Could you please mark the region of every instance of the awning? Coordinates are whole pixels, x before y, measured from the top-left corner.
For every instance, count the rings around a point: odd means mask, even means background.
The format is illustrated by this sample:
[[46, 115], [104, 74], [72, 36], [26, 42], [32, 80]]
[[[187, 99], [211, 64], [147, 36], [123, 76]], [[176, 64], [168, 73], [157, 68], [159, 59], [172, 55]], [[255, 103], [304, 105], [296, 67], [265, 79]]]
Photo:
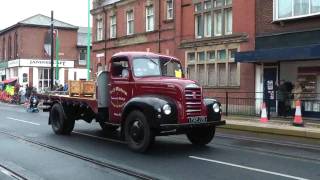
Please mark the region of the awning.
[[320, 60], [320, 44], [315, 44], [317, 45], [312, 45], [297, 47], [282, 48], [270, 49], [261, 49], [253, 51], [244, 52], [240, 52], [236, 53], [235, 57], [235, 61], [238, 62], [268, 62], [289, 61], [293, 61], [314, 60]]
[[8, 79], [0, 82], [0, 83], [4, 84], [8, 84], [13, 83], [18, 80], [16, 79], [18, 78], [10, 78], [12, 79]]

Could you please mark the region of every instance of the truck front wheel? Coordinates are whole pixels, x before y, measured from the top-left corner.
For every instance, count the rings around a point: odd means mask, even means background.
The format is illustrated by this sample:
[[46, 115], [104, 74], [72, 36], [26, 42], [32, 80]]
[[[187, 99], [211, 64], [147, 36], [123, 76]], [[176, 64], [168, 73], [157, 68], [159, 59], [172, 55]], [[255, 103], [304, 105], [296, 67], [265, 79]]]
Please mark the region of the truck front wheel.
[[50, 120], [52, 127], [53, 130], [55, 134], [69, 134], [71, 133], [73, 129], [75, 124], [75, 120], [69, 119], [68, 119], [64, 113], [63, 108], [60, 104], [57, 103], [52, 106], [50, 114]]
[[138, 111], [132, 111], [126, 118], [124, 130], [125, 130], [125, 138], [127, 142], [130, 149], [136, 152], [144, 152], [148, 150], [148, 149], [153, 143], [155, 139], [154, 133], [151, 129], [146, 117], [145, 116], [142, 112]]
[[214, 138], [215, 132], [216, 127], [207, 127], [205, 128], [195, 128], [191, 130], [191, 131], [186, 134], [190, 142], [195, 145], [203, 145], [201, 146], [208, 144]]

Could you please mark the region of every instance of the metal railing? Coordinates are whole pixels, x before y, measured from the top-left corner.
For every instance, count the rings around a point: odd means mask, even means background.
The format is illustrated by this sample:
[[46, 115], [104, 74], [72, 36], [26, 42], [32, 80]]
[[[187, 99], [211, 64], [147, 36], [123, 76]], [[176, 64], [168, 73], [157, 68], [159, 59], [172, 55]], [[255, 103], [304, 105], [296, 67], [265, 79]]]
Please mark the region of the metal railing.
[[[295, 109], [295, 104], [297, 100], [301, 100], [301, 106], [303, 114], [307, 116], [313, 117], [320, 118], [320, 93], [302, 93], [298, 94], [288, 93], [284, 99], [279, 99], [277, 96], [277, 92], [273, 92], [270, 98], [266, 98], [263, 92], [222, 92], [214, 94], [216, 95], [210, 96], [217, 100], [222, 104], [222, 109], [225, 116], [231, 115], [260, 116], [262, 103], [265, 103], [267, 107], [268, 115], [272, 117], [283, 116], [290, 116], [294, 115]], [[297, 95], [301, 98], [296, 99]]]

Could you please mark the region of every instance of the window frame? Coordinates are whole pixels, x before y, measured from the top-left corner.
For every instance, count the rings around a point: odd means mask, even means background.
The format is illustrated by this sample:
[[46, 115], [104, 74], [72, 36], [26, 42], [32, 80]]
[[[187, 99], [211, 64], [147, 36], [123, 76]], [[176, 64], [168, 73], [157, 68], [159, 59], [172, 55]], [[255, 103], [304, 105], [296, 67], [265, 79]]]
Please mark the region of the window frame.
[[[110, 19], [110, 24], [109, 31], [110, 31], [109, 33], [110, 39], [116, 38], [117, 36], [117, 19], [116, 15], [111, 15], [109, 19]], [[113, 33], [114, 31], [114, 35]]]
[[[133, 35], [134, 33], [134, 11], [135, 10], [131, 9], [127, 11], [126, 12], [126, 30], [127, 28], [126, 32], [128, 32], [125, 34], [129, 35]], [[132, 13], [132, 19], [129, 19], [129, 13]], [[130, 25], [132, 22], [132, 32], [130, 32]]]
[[[174, 18], [174, 0], [166, 0], [166, 19], [169, 20], [173, 20]], [[170, 6], [171, 3], [171, 8]]]
[[273, 20], [274, 22], [278, 21], [291, 20], [295, 19], [304, 18], [320, 15], [320, 9], [319, 12], [313, 13], [312, 12], [311, 7], [312, 9], [311, 2], [313, 0], [308, 0], [309, 3], [308, 8], [308, 14], [300, 15], [294, 15], [294, 0], [291, 0], [291, 16], [289, 17], [279, 18], [279, 0], [273, 0]]
[[[154, 31], [155, 24], [154, 7], [152, 3], [151, 5], [147, 6], [146, 5], [145, 12], [145, 17], [146, 19], [145, 24], [146, 32], [149, 32]], [[149, 12], [149, 8], [152, 9], [152, 13], [150, 15]], [[149, 21], [152, 22], [151, 27], [149, 27]]]
[[100, 18], [97, 18], [96, 21], [97, 22], [96, 25], [96, 41], [102, 41], [103, 39], [103, 20], [100, 16]]

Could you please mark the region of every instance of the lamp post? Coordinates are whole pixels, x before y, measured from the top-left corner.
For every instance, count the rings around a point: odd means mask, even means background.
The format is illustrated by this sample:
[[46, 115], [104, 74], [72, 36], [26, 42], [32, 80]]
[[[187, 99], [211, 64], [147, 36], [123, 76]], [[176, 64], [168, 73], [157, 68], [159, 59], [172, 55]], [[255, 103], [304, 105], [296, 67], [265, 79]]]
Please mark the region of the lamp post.
[[91, 39], [91, 35], [90, 20], [90, 0], [88, 0], [88, 26], [87, 41], [87, 80], [90, 80], [90, 51]]
[[54, 62], [53, 57], [54, 46], [53, 48], [54, 44], [54, 37], [53, 33], [54, 29], [54, 24], [53, 11], [51, 11], [51, 61], [50, 76], [50, 87], [52, 92], [53, 90], [54, 80], [53, 75], [54, 77], [54, 73], [53, 70], [54, 72], [53, 66]]

